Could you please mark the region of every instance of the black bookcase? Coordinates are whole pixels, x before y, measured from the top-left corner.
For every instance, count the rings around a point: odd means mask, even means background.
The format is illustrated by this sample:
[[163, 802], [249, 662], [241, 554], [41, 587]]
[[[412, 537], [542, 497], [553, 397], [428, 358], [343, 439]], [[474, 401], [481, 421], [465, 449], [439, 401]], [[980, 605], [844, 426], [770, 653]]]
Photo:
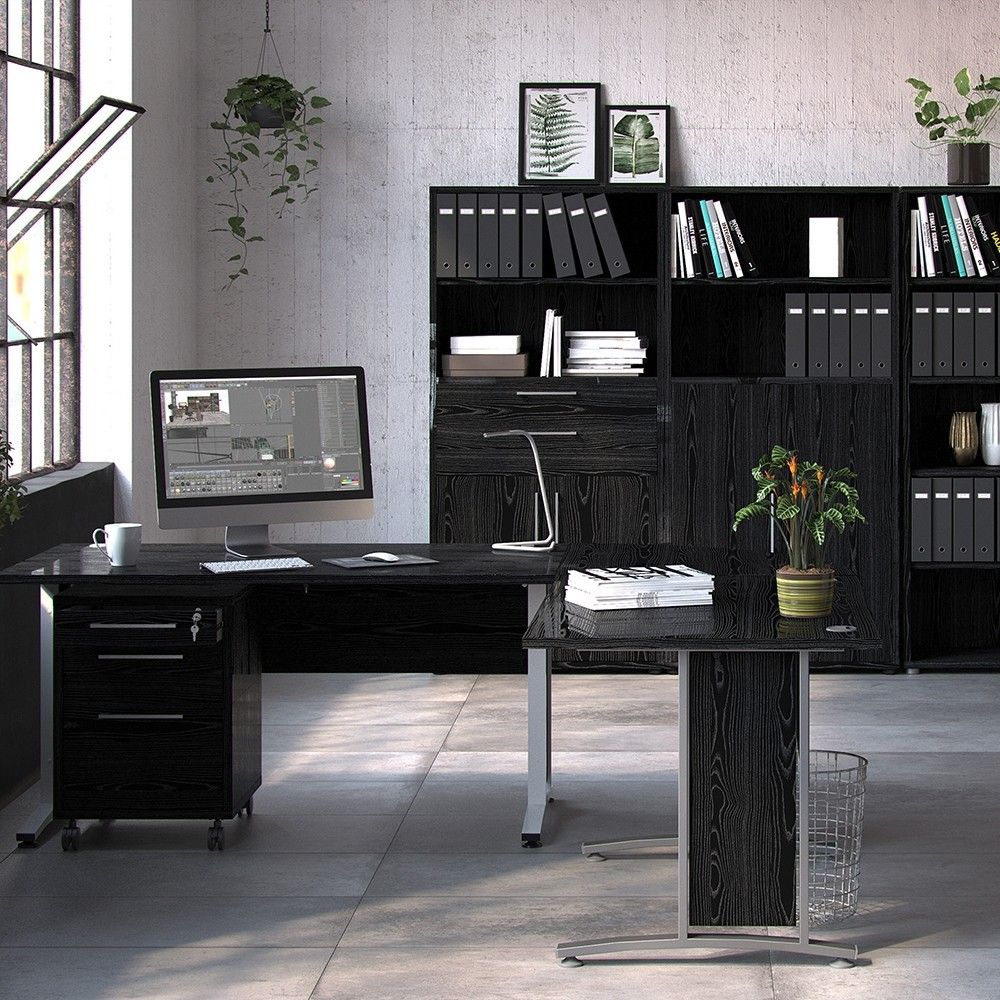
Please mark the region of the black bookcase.
[[[923, 286], [958, 291], [1000, 289], [1000, 280], [910, 278], [909, 207], [926, 188], [862, 187], [675, 187], [654, 190], [604, 187], [630, 260], [627, 278], [555, 279], [550, 260], [541, 279], [437, 279], [431, 224], [431, 538], [436, 541], [490, 541], [531, 536], [539, 519], [530, 455], [524, 443], [485, 441], [483, 431], [514, 427], [577, 433], [542, 439], [542, 458], [558, 498], [561, 541], [666, 541], [769, 552], [782, 559], [765, 521], [731, 531], [733, 511], [752, 498], [749, 467], [776, 441], [824, 461], [856, 468], [868, 523], [831, 542], [832, 562], [861, 576], [886, 639], [880, 655], [865, 660], [894, 668], [1000, 665], [1000, 623], [986, 610], [1000, 606], [1000, 575], [984, 572], [985, 564], [911, 566], [909, 555], [909, 487], [911, 475], [951, 466], [947, 441], [949, 413], [1000, 397], [1000, 379], [911, 379], [910, 294]], [[440, 359], [452, 334], [517, 333], [537, 373], [544, 311], [551, 306], [564, 313], [567, 328], [636, 329], [649, 343], [646, 373], [640, 378], [450, 379], [440, 377]], [[887, 293], [891, 311], [891, 361], [888, 372], [865, 378], [785, 377], [785, 296], [789, 293]], [[752, 278], [671, 278], [670, 217], [679, 200], [712, 197], [729, 203], [750, 245], [758, 270]], [[808, 219], [813, 216], [838, 216], [844, 219], [844, 278], [808, 277]], [[431, 219], [437, 193], [538, 191], [531, 188], [432, 188]], [[978, 202], [1000, 219], [998, 189], [972, 189]]]

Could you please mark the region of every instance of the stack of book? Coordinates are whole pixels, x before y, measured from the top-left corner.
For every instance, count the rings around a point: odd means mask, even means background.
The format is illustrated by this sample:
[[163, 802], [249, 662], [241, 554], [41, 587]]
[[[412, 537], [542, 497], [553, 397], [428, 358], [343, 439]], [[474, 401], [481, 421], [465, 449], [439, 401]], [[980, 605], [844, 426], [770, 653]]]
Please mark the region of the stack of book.
[[567, 355], [563, 373], [567, 375], [604, 376], [637, 376], [643, 374], [647, 343], [632, 330], [581, 330], [567, 332]]
[[521, 337], [516, 335], [486, 335], [482, 336], [454, 336], [450, 338], [451, 354], [442, 356], [442, 374], [451, 377], [513, 377], [526, 375], [528, 359], [526, 354], [521, 353]]
[[570, 570], [565, 591], [565, 603], [592, 610], [703, 606], [712, 604], [714, 576], [682, 565]]
[[562, 331], [563, 317], [556, 313], [554, 309], [547, 309], [545, 315], [539, 373], [540, 377], [552, 376], [557, 377], [562, 374], [561, 356]]
[[710, 199], [683, 199], [676, 204], [677, 213], [672, 216], [672, 244], [671, 277], [739, 278], [756, 275], [757, 269], [742, 229], [734, 215], [730, 204]]
[[911, 277], [988, 277], [1000, 274], [1000, 236], [989, 213], [981, 211], [970, 195], [939, 194], [917, 197], [917, 208], [911, 210]]

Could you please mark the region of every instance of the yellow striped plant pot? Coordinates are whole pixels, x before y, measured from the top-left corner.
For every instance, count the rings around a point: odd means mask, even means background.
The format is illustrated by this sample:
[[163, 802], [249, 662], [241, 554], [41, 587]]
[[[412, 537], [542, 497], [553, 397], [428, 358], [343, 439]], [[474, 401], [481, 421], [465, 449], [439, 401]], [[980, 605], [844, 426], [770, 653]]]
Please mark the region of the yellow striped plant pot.
[[812, 618], [825, 616], [831, 614], [836, 588], [836, 579], [833, 570], [822, 572], [805, 572], [787, 569], [777, 570], [776, 583], [779, 612], [782, 616], [792, 618]]

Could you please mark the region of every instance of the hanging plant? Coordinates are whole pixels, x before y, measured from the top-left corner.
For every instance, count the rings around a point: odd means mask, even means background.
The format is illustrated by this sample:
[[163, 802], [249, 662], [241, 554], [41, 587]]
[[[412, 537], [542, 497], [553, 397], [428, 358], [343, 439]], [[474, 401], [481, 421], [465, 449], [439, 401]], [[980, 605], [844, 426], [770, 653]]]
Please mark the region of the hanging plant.
[[[280, 219], [289, 206], [306, 199], [319, 188], [309, 177], [318, 169], [318, 151], [324, 148], [314, 136], [314, 131], [325, 119], [310, 112], [330, 105], [330, 101], [314, 92], [314, 86], [299, 90], [283, 76], [275, 76], [263, 72], [266, 48], [269, 38], [280, 70], [284, 72], [271, 34], [268, 2], [265, 6], [265, 29], [256, 75], [239, 79], [224, 95], [225, 115], [209, 125], [221, 135], [224, 148], [213, 160], [213, 173], [206, 178], [207, 182], [225, 189], [224, 200], [215, 201], [215, 206], [226, 211], [226, 225], [213, 227], [210, 231], [227, 233], [233, 238], [235, 252], [226, 261], [231, 265], [226, 289], [248, 273], [249, 244], [263, 241], [263, 235], [249, 232], [246, 194], [253, 186], [248, 169], [255, 160], [267, 173], [271, 203]], [[273, 137], [262, 138], [263, 130], [273, 130]]]

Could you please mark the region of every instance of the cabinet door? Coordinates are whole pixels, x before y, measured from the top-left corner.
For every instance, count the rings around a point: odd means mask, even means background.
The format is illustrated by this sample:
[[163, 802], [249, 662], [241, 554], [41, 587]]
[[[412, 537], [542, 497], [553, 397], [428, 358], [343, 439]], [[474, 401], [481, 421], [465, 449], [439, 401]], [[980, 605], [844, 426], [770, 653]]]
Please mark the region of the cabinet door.
[[431, 498], [431, 537], [434, 542], [461, 543], [488, 543], [536, 538], [536, 520], [535, 503], [537, 492], [537, 479], [526, 475], [463, 475], [433, 475]]
[[653, 486], [654, 476], [634, 473], [604, 473], [596, 474], [558, 475], [550, 479], [550, 500], [558, 513], [558, 541], [563, 542], [633, 542], [647, 544], [654, 541], [655, 525]]

